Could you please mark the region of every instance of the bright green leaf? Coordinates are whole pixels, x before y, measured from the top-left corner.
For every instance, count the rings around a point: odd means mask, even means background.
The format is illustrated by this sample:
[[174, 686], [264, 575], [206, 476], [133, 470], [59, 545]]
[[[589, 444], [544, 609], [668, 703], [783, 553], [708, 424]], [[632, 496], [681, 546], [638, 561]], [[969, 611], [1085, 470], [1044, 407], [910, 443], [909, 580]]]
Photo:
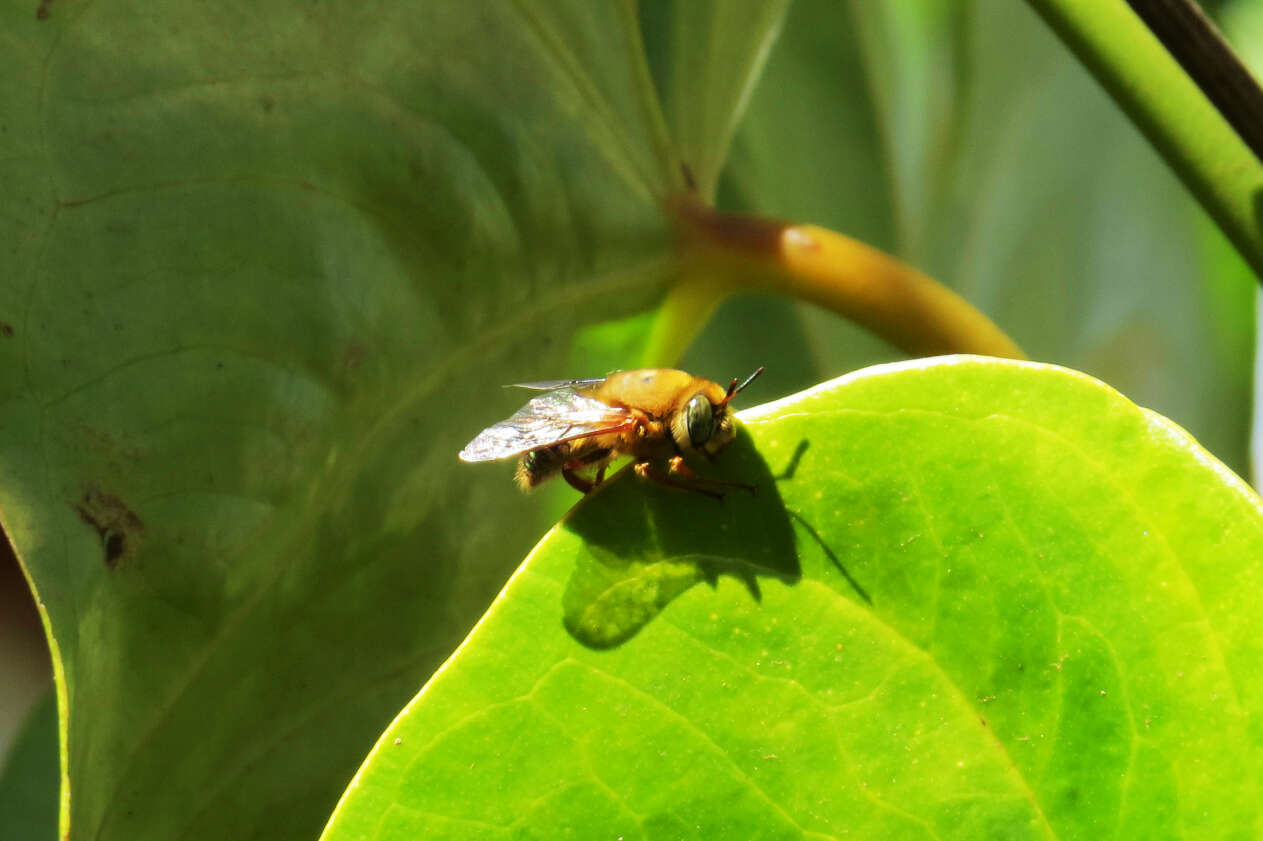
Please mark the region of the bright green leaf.
[[[1180, 429], [1082, 374], [1030, 364], [952, 357], [866, 370], [743, 414], [749, 437], [719, 459], [725, 472], [757, 483], [754, 498], [734, 492], [722, 503], [641, 484], [626, 474], [577, 507], [530, 555], [473, 634], [381, 738], [332, 819], [325, 840], [420, 838], [1099, 838], [1249, 837], [1259, 821], [1260, 731], [1253, 725], [1263, 706], [1263, 624], [1255, 605], [1263, 576], [1263, 502]], [[667, 579], [658, 604], [623, 643], [595, 649], [566, 630], [575, 587], [600, 569], [646, 588]], [[650, 604], [636, 589], [623, 606]]]

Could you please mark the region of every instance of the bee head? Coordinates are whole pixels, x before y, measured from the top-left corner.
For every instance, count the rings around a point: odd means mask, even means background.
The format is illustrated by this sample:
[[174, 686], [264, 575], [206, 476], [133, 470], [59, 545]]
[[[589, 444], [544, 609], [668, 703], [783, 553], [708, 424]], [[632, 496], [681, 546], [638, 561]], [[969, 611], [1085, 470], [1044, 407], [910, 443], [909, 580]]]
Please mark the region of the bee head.
[[732, 422], [725, 405], [716, 401], [704, 391], [695, 394], [675, 413], [671, 423], [671, 433], [680, 451], [702, 450], [709, 454], [714, 454], [733, 437]]
[[727, 404], [732, 398], [762, 372], [762, 367], [740, 384], [735, 378], [725, 393], [720, 391], [720, 386], [709, 382], [710, 388], [697, 393], [688, 400], [682, 409], [676, 412], [671, 424], [671, 433], [681, 450], [701, 450], [708, 455], [714, 455], [735, 438], [735, 427]]

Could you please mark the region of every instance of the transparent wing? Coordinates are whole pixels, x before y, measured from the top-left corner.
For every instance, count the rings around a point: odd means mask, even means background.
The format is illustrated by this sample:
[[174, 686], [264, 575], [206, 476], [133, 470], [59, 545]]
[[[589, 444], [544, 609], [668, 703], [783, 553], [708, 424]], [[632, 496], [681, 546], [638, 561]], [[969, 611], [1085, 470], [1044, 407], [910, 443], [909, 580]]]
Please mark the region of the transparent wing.
[[462, 461], [473, 462], [503, 459], [566, 441], [616, 430], [631, 419], [630, 413], [584, 395], [571, 388], [557, 388], [533, 398], [511, 417], [484, 430], [461, 451], [459, 456]]
[[520, 388], [532, 390], [547, 391], [565, 388], [586, 388], [597, 385], [605, 381], [606, 377], [597, 378], [537, 381], [522, 383], [516, 383], [505, 386], [507, 388]]

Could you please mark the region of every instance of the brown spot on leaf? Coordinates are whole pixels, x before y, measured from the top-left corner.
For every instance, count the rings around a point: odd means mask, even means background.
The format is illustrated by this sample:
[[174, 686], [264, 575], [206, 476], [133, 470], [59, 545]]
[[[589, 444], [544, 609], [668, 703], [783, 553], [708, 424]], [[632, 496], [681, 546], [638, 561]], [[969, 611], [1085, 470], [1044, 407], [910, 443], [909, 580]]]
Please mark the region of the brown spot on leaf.
[[693, 193], [697, 193], [697, 185], [695, 176], [690, 166], [686, 163], [682, 162], [680, 166], [683, 180], [688, 191]]
[[93, 486], [86, 486], [80, 501], [74, 507], [80, 518], [95, 529], [101, 540], [104, 562], [108, 568], [113, 569], [125, 558], [134, 552], [138, 540], [144, 529], [142, 521], [122, 500]]
[[6, 338], [12, 338], [14, 335], [14, 329], [11, 324], [4, 322], [0, 322], [0, 335]]
[[361, 366], [365, 360], [368, 354], [368, 348], [363, 344], [356, 340], [352, 340], [345, 347], [343, 352], [342, 363], [344, 370], [349, 373], [353, 372]]
[[78, 424], [74, 428], [82, 444], [90, 448], [101, 456], [109, 459], [109, 465], [120, 469], [124, 467], [124, 462], [133, 463], [141, 460], [143, 456], [141, 449], [115, 433], [84, 424]]
[[47, 20], [51, 14], [51, 7], [53, 0], [41, 0], [36, 12], [36, 16], [37, 20]]

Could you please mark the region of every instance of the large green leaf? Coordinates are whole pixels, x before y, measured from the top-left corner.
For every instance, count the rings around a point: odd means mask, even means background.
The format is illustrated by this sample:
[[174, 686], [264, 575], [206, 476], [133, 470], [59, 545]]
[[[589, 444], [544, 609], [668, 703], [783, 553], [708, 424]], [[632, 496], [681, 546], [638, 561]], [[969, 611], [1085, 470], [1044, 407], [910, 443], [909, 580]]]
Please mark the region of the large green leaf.
[[50, 622], [68, 755], [66, 832], [93, 839], [311, 837], [372, 739], [466, 632], [537, 534], [538, 505], [521, 500], [502, 470], [459, 468], [454, 455], [469, 436], [513, 407], [499, 384], [564, 371], [576, 327], [649, 307], [673, 271], [670, 231], [661, 202], [683, 182], [643, 57], [633, 4], [531, 0], [503, 4], [330, 2], [55, 2], [7, 5], [0, 15], [0, 241], [0, 513]]
[[778, 33], [790, 0], [757, 0], [735, 4], [726, 0], [647, 0], [639, 5], [647, 48], [664, 101], [665, 114], [684, 166], [699, 193], [709, 201], [713, 198], [728, 147]]
[[[743, 414], [749, 436], [720, 458], [726, 471], [758, 483], [757, 497], [730, 496], [722, 504], [641, 484], [626, 474], [576, 508], [530, 555], [471, 636], [385, 733], [341, 802], [324, 839], [485, 838], [1100, 838], [1251, 837], [1260, 817], [1263, 628], [1255, 603], [1263, 580], [1263, 502], [1176, 426], [1084, 375], [1046, 366], [952, 357], [864, 371]], [[603, 596], [587, 599], [589, 627], [631, 628], [612, 649], [573, 622], [576, 591]], [[603, 571], [608, 587], [592, 587], [594, 570]]]
[[[1245, 471], [1252, 351], [1236, 322], [1252, 308], [1255, 282], [1218, 232], [1206, 237], [1205, 216], [1137, 130], [1027, 5], [999, 0], [935, 0], [913, 4], [796, 0], [739, 130], [719, 193], [721, 206], [822, 224], [894, 252], [958, 291], [1006, 330], [1033, 357], [1097, 375], [1136, 401], [1169, 415], [1236, 470]], [[783, 376], [758, 383], [764, 394], [783, 393], [898, 354], [829, 314], [801, 304], [734, 301], [720, 311], [686, 358], [686, 365], [707, 369], [765, 364]]]
[[57, 709], [53, 693], [49, 691], [30, 710], [15, 741], [0, 764], [0, 822], [6, 841], [47, 841], [55, 836], [58, 804]]

